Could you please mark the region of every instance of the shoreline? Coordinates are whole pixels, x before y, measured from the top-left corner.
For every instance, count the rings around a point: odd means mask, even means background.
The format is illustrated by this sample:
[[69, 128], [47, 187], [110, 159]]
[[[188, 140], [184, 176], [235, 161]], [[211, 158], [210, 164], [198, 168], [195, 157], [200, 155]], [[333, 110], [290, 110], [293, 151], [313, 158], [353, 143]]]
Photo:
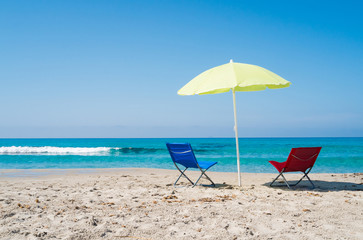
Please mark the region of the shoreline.
[[[53, 171], [60, 174], [18, 177], [0, 177], [0, 239], [156, 239], [296, 239], [362, 239], [363, 235], [363, 173], [339, 174], [308, 174], [317, 188], [311, 189], [306, 180], [291, 191], [286, 187], [269, 187], [269, 184], [277, 174], [261, 173], [242, 173], [242, 187], [237, 186], [237, 173], [207, 172], [208, 176], [216, 183], [216, 187], [197, 186], [192, 188], [184, 179], [179, 187], [172, 187], [179, 174], [176, 170], [128, 168], [130, 169], [102, 169], [98, 172], [90, 172], [71, 169], [65, 174], [64, 170]], [[197, 171], [190, 171], [187, 175], [194, 180], [200, 175]], [[288, 174], [287, 179], [295, 180], [299, 178], [300, 174]], [[200, 183], [208, 183], [204, 180]]]
[[[52, 176], [56, 175], [58, 176], [67, 175], [90, 174], [115, 173], [120, 172], [150, 172], [161, 171], [159, 172], [167, 171], [179, 173], [176, 169], [153, 168], [45, 168], [43, 169], [0, 169], [0, 178], [16, 178], [33, 177]], [[258, 172], [241, 172], [242, 176], [245, 175], [266, 175], [277, 176], [278, 171], [270, 173]], [[363, 173], [359, 172], [339, 173], [331, 172], [333, 173], [313, 173], [308, 174], [311, 175], [337, 175], [358, 174], [363, 174]], [[220, 175], [218, 174], [236, 175], [237, 179], [237, 172], [227, 172], [211, 171], [212, 170], [205, 172]], [[299, 175], [299, 173], [284, 173], [287, 175]], [[189, 172], [199, 172], [199, 170], [190, 169]]]

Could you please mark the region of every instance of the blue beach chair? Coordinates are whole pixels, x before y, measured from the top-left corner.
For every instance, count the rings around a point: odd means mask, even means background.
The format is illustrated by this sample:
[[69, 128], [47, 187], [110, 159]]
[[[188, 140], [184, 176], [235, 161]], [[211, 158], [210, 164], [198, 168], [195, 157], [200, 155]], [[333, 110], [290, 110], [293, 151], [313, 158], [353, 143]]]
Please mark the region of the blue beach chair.
[[[197, 161], [191, 146], [189, 143], [168, 143], [166, 144], [172, 159], [176, 167], [180, 172], [181, 174], [180, 175], [174, 184], [175, 187], [177, 183], [181, 177], [182, 176], [183, 176], [194, 186], [192, 187], [196, 186], [196, 185], [203, 175], [212, 183], [212, 186], [215, 186], [214, 182], [207, 176], [205, 172], [211, 167], [216, 164], [218, 162]], [[200, 170], [201, 174], [195, 183], [188, 178], [184, 173], [188, 168], [195, 168]], [[182, 171], [178, 165], [182, 165], [186, 168]]]

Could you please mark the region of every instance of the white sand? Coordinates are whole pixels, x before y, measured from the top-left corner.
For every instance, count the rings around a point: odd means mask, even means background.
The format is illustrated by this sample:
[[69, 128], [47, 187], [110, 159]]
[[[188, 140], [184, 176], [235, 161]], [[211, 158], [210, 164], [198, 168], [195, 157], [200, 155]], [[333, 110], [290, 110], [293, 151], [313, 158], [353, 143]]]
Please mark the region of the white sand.
[[[7, 239], [295, 239], [363, 239], [363, 174], [309, 174], [318, 188], [310, 190], [306, 181], [292, 191], [285, 188], [272, 188], [267, 185], [277, 174], [260, 174], [242, 173], [243, 188], [236, 186], [236, 174], [212, 172], [208, 174], [217, 184], [216, 188], [198, 186], [194, 188], [188, 187], [175, 188], [171, 185], [179, 174], [172, 170], [142, 169], [105, 169], [101, 170], [72, 170], [22, 171], [0, 170], [0, 239]], [[298, 175], [287, 175], [291, 179], [298, 179]], [[42, 173], [43, 176], [33, 177], [34, 173]], [[9, 173], [18, 175], [10, 178]], [[195, 179], [197, 172], [192, 172]]]

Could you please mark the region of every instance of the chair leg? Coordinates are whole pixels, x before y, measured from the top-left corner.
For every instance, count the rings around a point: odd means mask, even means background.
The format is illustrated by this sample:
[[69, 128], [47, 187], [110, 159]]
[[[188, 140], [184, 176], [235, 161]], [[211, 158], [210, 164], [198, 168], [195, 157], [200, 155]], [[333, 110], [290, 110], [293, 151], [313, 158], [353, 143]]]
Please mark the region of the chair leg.
[[206, 176], [208, 175], [204, 173], [206, 172], [203, 173], [207, 179], [211, 182], [214, 187], [215, 187], [215, 183], [208, 177], [210, 176]]
[[283, 174], [280, 175], [282, 176], [285, 183], [288, 187], [290, 189], [292, 188], [290, 186]]
[[283, 173], [285, 169], [282, 169], [282, 170], [279, 174], [270, 184], [271, 187], [275, 181], [276, 181], [281, 175], [285, 183], [288, 187], [290, 190], [291, 188], [289, 184], [283, 174]]
[[314, 190], [315, 186], [311, 180], [308, 176], [309, 175], [305, 174], [306, 177], [312, 185], [312, 186]]
[[207, 169], [204, 171], [200, 169], [200, 170], [202, 173], [201, 174], [197, 180], [193, 185], [194, 188], [196, 186], [198, 182], [201, 178], [203, 175], [211, 182], [214, 187], [215, 187], [215, 183], [208, 177], [206, 173], [205, 172], [209, 169]]
[[182, 172], [180, 169], [176, 164], [177, 169], [181, 172], [181, 173], [177, 179], [174, 184], [175, 187], [177, 183], [180, 179], [182, 175], [183, 176], [190, 182], [190, 183], [194, 185], [194, 183], [183, 173], [189, 168], [185, 168]]
[[270, 184], [271, 187], [275, 181], [282, 175], [282, 172], [280, 173], [279, 174]]

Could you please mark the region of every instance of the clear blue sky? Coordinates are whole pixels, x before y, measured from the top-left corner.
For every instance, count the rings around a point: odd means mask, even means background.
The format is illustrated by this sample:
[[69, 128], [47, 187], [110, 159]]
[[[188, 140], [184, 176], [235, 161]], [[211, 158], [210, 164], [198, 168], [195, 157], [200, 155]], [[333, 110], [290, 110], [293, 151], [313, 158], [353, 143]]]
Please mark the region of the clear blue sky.
[[0, 137], [233, 137], [233, 110], [231, 93], [183, 97], [176, 94], [177, 90], [201, 72], [231, 60], [263, 66], [293, 83], [290, 88], [257, 92], [237, 93], [237, 106], [240, 137], [318, 137], [363, 136], [363, 5], [361, 1], [88, 1], [14, 1], [0, 1], [0, 81], [1, 85], [0, 104]]

